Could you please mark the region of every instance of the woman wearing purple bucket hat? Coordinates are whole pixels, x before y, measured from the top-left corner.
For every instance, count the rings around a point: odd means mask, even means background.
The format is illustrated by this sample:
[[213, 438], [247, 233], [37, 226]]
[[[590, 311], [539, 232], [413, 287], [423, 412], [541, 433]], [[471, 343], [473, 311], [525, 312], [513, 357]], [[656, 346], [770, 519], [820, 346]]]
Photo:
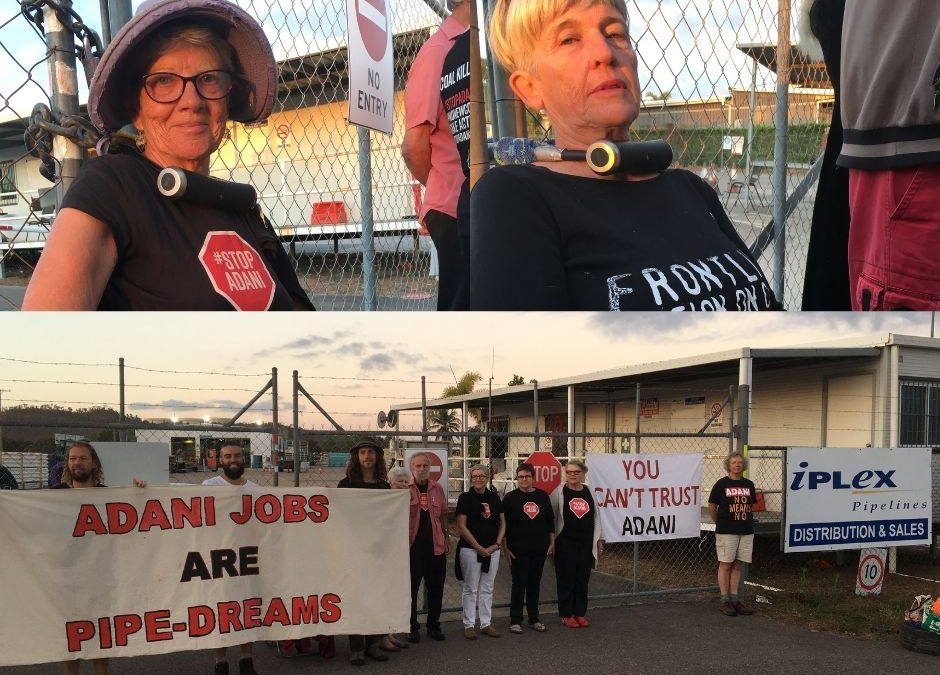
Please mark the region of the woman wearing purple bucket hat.
[[[272, 310], [313, 309], [275, 232], [258, 207], [252, 188], [208, 178], [210, 157], [226, 138], [228, 120], [246, 123], [264, 122], [272, 109], [277, 87], [277, 69], [271, 47], [258, 22], [234, 3], [223, 0], [151, 0], [142, 4], [133, 18], [117, 34], [102, 57], [90, 86], [88, 108], [92, 122], [110, 136], [107, 152], [87, 162], [65, 196], [24, 299], [23, 309], [201, 310]], [[157, 184], [161, 170], [174, 167], [184, 170], [185, 194], [175, 200], [163, 195]], [[132, 140], [117, 132], [130, 123], [137, 130]], [[163, 191], [174, 181], [160, 178]]]

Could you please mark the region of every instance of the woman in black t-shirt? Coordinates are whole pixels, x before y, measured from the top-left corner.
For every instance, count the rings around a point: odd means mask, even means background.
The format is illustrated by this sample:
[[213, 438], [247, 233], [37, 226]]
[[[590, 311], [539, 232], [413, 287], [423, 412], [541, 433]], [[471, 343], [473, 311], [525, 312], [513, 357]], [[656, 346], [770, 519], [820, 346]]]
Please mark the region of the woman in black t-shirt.
[[579, 460], [569, 460], [563, 469], [565, 474], [565, 485], [553, 494], [556, 533], [555, 544], [555, 559], [559, 614], [564, 625], [570, 628], [587, 627], [590, 623], [585, 617], [587, 609], [588, 584], [591, 571], [604, 548], [604, 542], [601, 538], [601, 525], [592, 491], [583, 482], [587, 472], [587, 466]]
[[[471, 255], [470, 308], [481, 310], [762, 310], [780, 307], [766, 279], [721, 206], [715, 192], [694, 174], [679, 169], [644, 175], [617, 174], [599, 177], [583, 162], [565, 161], [532, 165], [500, 166], [486, 172], [471, 193]], [[510, 73], [509, 84], [527, 107], [548, 112], [558, 148], [583, 150], [598, 140], [626, 141], [639, 110], [640, 96], [636, 56], [630, 39], [626, 7], [622, 1], [567, 3], [553, 17], [540, 14], [543, 4], [497, 0], [491, 16], [489, 38], [494, 55]]]
[[493, 588], [500, 560], [500, 550], [505, 534], [506, 524], [498, 494], [487, 486], [490, 476], [490, 467], [476, 464], [470, 471], [471, 488], [459, 496], [456, 508], [457, 525], [460, 535], [456, 563], [460, 572], [459, 578], [463, 578], [462, 599], [464, 631], [466, 639], [476, 639], [476, 624], [478, 619], [482, 634], [492, 637], [500, 635], [491, 624]]
[[[277, 87], [277, 71], [271, 47], [259, 23], [236, 4], [214, 0], [163, 0], [145, 4], [114, 38], [100, 60], [90, 86], [88, 109], [92, 122], [110, 136], [109, 152], [89, 161], [66, 193], [25, 296], [22, 309], [205, 310], [272, 310], [313, 309], [273, 228], [257, 206], [244, 199], [239, 205], [220, 205], [218, 186], [199, 204], [192, 196], [198, 178], [209, 174], [210, 157], [227, 137], [227, 122], [261, 123], [269, 116]], [[159, 171], [172, 166], [189, 171], [187, 195], [173, 202], [157, 190]], [[137, 128], [135, 139], [118, 143], [117, 132], [128, 123]]]

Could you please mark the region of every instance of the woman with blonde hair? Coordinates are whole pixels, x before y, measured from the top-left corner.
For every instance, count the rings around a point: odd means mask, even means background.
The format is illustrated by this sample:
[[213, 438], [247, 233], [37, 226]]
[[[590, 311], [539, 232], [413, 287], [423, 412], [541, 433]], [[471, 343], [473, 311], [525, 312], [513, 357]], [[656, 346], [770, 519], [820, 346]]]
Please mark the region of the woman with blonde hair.
[[[780, 307], [766, 279], [725, 212], [714, 190], [691, 172], [681, 170], [596, 176], [584, 161], [561, 161], [523, 165], [498, 166], [486, 172], [474, 187], [471, 197], [471, 310], [760, 310]], [[542, 110], [550, 118], [557, 148], [582, 151], [598, 140], [627, 141], [639, 112], [641, 94], [627, 11], [623, 0], [497, 0], [491, 16], [489, 38], [493, 55], [508, 70], [510, 87], [529, 109]]]

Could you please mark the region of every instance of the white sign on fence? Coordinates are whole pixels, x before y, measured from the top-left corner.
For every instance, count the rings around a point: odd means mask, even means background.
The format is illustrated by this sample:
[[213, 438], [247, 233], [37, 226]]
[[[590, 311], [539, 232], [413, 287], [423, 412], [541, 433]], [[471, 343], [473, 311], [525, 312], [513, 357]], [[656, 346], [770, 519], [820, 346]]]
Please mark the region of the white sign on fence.
[[394, 104], [393, 100], [394, 90], [392, 31], [390, 0], [346, 0], [348, 36], [349, 106], [348, 122], [390, 134], [392, 133]]
[[701, 506], [701, 478], [702, 454], [592, 454], [587, 454], [588, 476], [597, 504], [603, 529], [603, 538], [609, 542], [643, 541], [695, 537], [700, 536]]
[[98, 657], [121, 657], [230, 646], [257, 641], [307, 637], [312, 634], [381, 634], [408, 629], [408, 573], [408, 492], [310, 488], [236, 488], [212, 487], [101, 488], [36, 491], [0, 491], [0, 566], [4, 596], [0, 608], [0, 667]]
[[426, 448], [418, 445], [409, 447], [403, 451], [403, 466], [411, 470], [411, 458], [417, 454], [425, 454], [428, 456], [430, 465], [429, 480], [433, 482], [438, 482], [444, 490], [445, 494], [449, 496], [449, 470], [448, 472], [449, 459], [447, 445], [435, 444], [431, 443]]
[[789, 448], [787, 454], [786, 505], [786, 533], [785, 552], [868, 548], [881, 545], [896, 546], [929, 544], [931, 528], [931, 450], [924, 448]]
[[886, 568], [887, 548], [868, 548], [861, 550], [857, 576], [856, 595], [862, 596], [867, 595], [877, 595], [881, 593]]
[[134, 478], [146, 481], [150, 485], [165, 485], [169, 483], [169, 457], [170, 447], [168, 443], [148, 442], [106, 442], [96, 441], [92, 444], [99, 456], [104, 474], [104, 483], [112, 487], [133, 485]]

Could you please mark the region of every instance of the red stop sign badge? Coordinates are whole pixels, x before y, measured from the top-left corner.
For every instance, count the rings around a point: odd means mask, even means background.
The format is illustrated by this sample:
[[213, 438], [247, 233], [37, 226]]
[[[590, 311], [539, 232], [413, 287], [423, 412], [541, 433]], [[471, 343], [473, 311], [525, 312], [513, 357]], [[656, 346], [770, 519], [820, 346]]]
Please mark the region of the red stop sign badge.
[[523, 509], [524, 513], [531, 519], [535, 519], [538, 515], [540, 510], [538, 504], [534, 502], [529, 501], [524, 504]]
[[561, 481], [561, 466], [558, 460], [552, 453], [545, 451], [538, 451], [531, 454], [526, 461], [533, 466], [534, 471], [533, 480], [533, 486], [541, 489], [550, 494], [556, 490], [559, 486]]
[[217, 293], [223, 296], [239, 311], [263, 311], [269, 308], [274, 297], [275, 283], [260, 254], [237, 233], [232, 231], [214, 231], [208, 233], [198, 257]]
[[369, 55], [374, 61], [379, 62], [384, 58], [388, 42], [388, 15], [386, 0], [356, 0], [357, 21], [361, 37], [366, 50]]
[[569, 507], [572, 513], [579, 519], [583, 518], [583, 516], [590, 512], [590, 507], [586, 500], [579, 497], [577, 497], [570, 500]]

